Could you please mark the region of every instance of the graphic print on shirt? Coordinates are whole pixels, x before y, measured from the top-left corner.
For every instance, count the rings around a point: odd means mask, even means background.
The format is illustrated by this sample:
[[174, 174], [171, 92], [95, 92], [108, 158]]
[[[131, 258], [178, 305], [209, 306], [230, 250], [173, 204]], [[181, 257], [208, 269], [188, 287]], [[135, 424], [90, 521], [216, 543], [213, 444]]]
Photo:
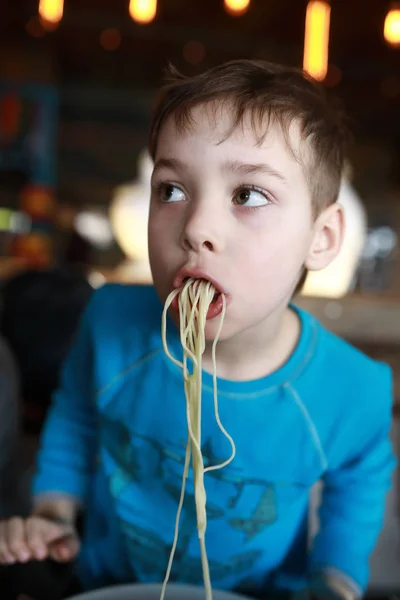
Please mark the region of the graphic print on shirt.
[[[113, 461], [113, 468], [109, 477], [111, 492], [116, 500], [117, 510], [122, 498], [133, 487], [144, 486], [151, 480], [157, 482], [161, 491], [173, 500], [174, 509], [168, 524], [169, 530], [167, 539], [155, 531], [151, 515], [144, 515], [140, 509], [131, 508], [128, 520], [121, 511], [119, 516], [132, 564], [149, 580], [160, 581], [164, 576], [170, 552], [176, 510], [180, 497], [185, 457], [186, 443], [167, 443], [130, 431], [125, 423], [102, 416], [105, 421], [103, 431], [102, 444]], [[237, 534], [242, 535], [242, 547], [276, 521], [277, 515], [275, 486], [267, 481], [243, 477], [241, 470], [231, 467], [207, 473], [207, 491], [211, 490], [207, 499], [207, 518], [210, 525], [214, 521], [222, 519]], [[179, 539], [171, 579], [177, 577], [193, 584], [202, 583], [202, 572], [198, 554], [192, 555], [193, 539], [198, 546], [193, 480], [190, 475], [187, 480], [185, 498], [179, 528]], [[249, 547], [249, 550], [232, 556], [224, 563], [210, 560], [210, 571], [214, 582], [231, 575], [245, 575], [262, 553]], [[204, 441], [202, 449], [205, 466], [222, 463], [225, 457], [215, 455], [210, 437]], [[213, 494], [212, 490], [217, 488], [219, 493]]]
[[[172, 545], [153, 532], [131, 523], [121, 522], [126, 538], [132, 565], [140, 565], [141, 573], [145, 576], [147, 581], [160, 582], [164, 577]], [[209, 558], [210, 575], [213, 581], [221, 580], [229, 576], [247, 572], [263, 553], [257, 550], [252, 550], [232, 557], [225, 563], [219, 562]], [[198, 556], [187, 554], [181, 549], [176, 552], [170, 578], [171, 582], [178, 580], [194, 585], [202, 584], [203, 578], [201, 563]]]

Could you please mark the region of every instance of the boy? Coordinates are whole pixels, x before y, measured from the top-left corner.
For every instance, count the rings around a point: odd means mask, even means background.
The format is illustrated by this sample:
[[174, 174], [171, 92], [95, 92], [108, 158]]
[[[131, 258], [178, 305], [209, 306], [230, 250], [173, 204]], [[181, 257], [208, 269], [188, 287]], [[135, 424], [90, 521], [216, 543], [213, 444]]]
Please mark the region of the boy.
[[[181, 483], [187, 433], [182, 374], [163, 354], [160, 327], [162, 306], [169, 293], [189, 276], [209, 280], [227, 297], [227, 311], [217, 352], [218, 384], [221, 421], [235, 441], [237, 452], [232, 465], [206, 475], [208, 528], [206, 538], [213, 586], [261, 594], [310, 588], [317, 596], [360, 597], [368, 581], [368, 559], [382, 524], [385, 497], [394, 463], [389, 438], [391, 419], [391, 379], [388, 367], [374, 362], [323, 329], [312, 317], [289, 303], [306, 270], [322, 269], [339, 253], [343, 232], [343, 216], [337, 200], [343, 162], [343, 132], [339, 117], [329, 105], [320, 89], [299, 71], [260, 62], [241, 60], [222, 65], [189, 80], [173, 72], [157, 108], [149, 139], [154, 165], [149, 226], [149, 251], [155, 289], [106, 285], [95, 297], [85, 315], [44, 433], [35, 483], [35, 507], [31, 519], [3, 523], [0, 548], [3, 563], [50, 556], [59, 561], [72, 559], [79, 551], [73, 523], [80, 507], [84, 507], [85, 524], [78, 571], [85, 588], [127, 581], [162, 581], [170, 550]], [[218, 464], [230, 456], [230, 447], [217, 428], [213, 411], [211, 343], [219, 325], [219, 317], [207, 320], [203, 383], [203, 454], [206, 464]], [[191, 473], [171, 580], [202, 584]], [[311, 486], [321, 478], [325, 484], [320, 516], [320, 532], [309, 549], [307, 516]], [[181, 356], [176, 310], [172, 310], [167, 342], [175, 355]]]

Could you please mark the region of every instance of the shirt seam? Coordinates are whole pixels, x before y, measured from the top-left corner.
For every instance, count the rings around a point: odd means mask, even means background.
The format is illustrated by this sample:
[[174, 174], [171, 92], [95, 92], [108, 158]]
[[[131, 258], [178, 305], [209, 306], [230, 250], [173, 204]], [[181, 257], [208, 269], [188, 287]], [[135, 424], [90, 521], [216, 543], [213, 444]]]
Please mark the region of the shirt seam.
[[[243, 393], [241, 392], [231, 392], [218, 390], [218, 395], [221, 397], [239, 399], [256, 399], [261, 397], [270, 395], [280, 388], [288, 385], [300, 376], [310, 361], [315, 351], [316, 344], [318, 333], [315, 319], [310, 316], [311, 338], [307, 350], [302, 358], [301, 362], [292, 371], [286, 379], [259, 391]], [[131, 363], [112, 377], [110, 381], [95, 392], [95, 397], [98, 398], [115, 385], [119, 381], [127, 376], [137, 367], [152, 359], [164, 350], [160, 347], [152, 351]], [[213, 393], [213, 388], [207, 384], [203, 384], [203, 390], [209, 392]], [[179, 369], [176, 365], [170, 365], [176, 368], [174, 369], [177, 373]]]
[[[243, 399], [256, 398], [273, 393], [281, 387], [285, 387], [298, 378], [302, 373], [310, 361], [315, 351], [317, 341], [318, 333], [316, 322], [312, 317], [310, 325], [312, 329], [311, 338], [307, 350], [304, 354], [300, 363], [292, 371], [287, 378], [280, 382], [262, 390], [255, 392], [246, 393], [218, 391], [218, 395], [230, 398], [229, 397], [238, 399], [243, 398]], [[203, 389], [213, 393], [213, 387], [203, 384]]]
[[126, 367], [113, 376], [109, 382], [103, 386], [96, 390], [95, 394], [96, 398], [100, 397], [122, 379], [129, 375], [134, 369], [152, 359], [159, 354], [163, 349], [159, 348], [149, 352], [145, 355], [131, 363]]
[[314, 422], [309, 412], [297, 391], [290, 383], [286, 383], [284, 387], [287, 389], [294, 402], [302, 415], [306, 425], [309, 433], [313, 441], [314, 446], [318, 453], [323, 471], [326, 471], [328, 467], [328, 462], [327, 457], [323, 448], [321, 440]]

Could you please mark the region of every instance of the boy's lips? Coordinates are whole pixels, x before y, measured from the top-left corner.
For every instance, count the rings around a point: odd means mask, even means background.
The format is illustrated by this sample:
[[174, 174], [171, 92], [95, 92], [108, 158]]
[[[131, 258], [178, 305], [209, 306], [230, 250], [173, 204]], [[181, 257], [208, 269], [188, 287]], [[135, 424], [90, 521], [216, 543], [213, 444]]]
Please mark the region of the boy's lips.
[[[173, 284], [174, 289], [182, 288], [184, 285], [186, 280], [190, 278], [197, 279], [201, 279], [210, 282], [217, 291], [217, 296], [215, 300], [213, 300], [208, 309], [206, 318], [209, 320], [218, 316], [223, 311], [223, 304], [222, 293], [225, 297], [226, 305], [227, 307], [231, 299], [229, 295], [217, 280], [210, 276], [205, 272], [199, 269], [181, 268], [174, 279]], [[177, 311], [179, 311], [179, 294], [174, 299], [171, 306]]]
[[223, 294], [226, 296], [229, 296], [227, 292], [217, 280], [211, 276], [206, 272], [200, 269], [196, 268], [182, 267], [178, 272], [174, 279], [173, 284], [173, 289], [182, 288], [186, 280], [190, 278], [197, 279], [202, 279], [210, 282], [214, 286], [218, 293]]

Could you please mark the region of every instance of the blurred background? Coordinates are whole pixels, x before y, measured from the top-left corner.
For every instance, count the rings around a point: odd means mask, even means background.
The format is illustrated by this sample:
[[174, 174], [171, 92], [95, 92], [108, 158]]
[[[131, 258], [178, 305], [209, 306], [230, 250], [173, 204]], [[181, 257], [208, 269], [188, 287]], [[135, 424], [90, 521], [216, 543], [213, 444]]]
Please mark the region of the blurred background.
[[[322, 322], [370, 355], [390, 363], [394, 370], [396, 407], [400, 397], [400, 4], [386, 0], [343, 0], [321, 1], [289, 0], [39, 0], [1, 0], [0, 24], [0, 277], [2, 309], [1, 328], [9, 359], [15, 363], [15, 381], [25, 434], [37, 435], [80, 314], [93, 290], [108, 281], [150, 282], [146, 246], [146, 224], [151, 164], [145, 150], [150, 117], [163, 71], [169, 61], [189, 76], [226, 60], [237, 58], [260, 58], [305, 68], [343, 102], [354, 138], [340, 198], [345, 210], [348, 227], [343, 252], [329, 269], [309, 278], [297, 302], [317, 315]], [[377, 579], [400, 578], [398, 556], [390, 575], [377, 570]], [[389, 527], [396, 539], [397, 555], [399, 533]], [[378, 559], [384, 567], [393, 559]]]

